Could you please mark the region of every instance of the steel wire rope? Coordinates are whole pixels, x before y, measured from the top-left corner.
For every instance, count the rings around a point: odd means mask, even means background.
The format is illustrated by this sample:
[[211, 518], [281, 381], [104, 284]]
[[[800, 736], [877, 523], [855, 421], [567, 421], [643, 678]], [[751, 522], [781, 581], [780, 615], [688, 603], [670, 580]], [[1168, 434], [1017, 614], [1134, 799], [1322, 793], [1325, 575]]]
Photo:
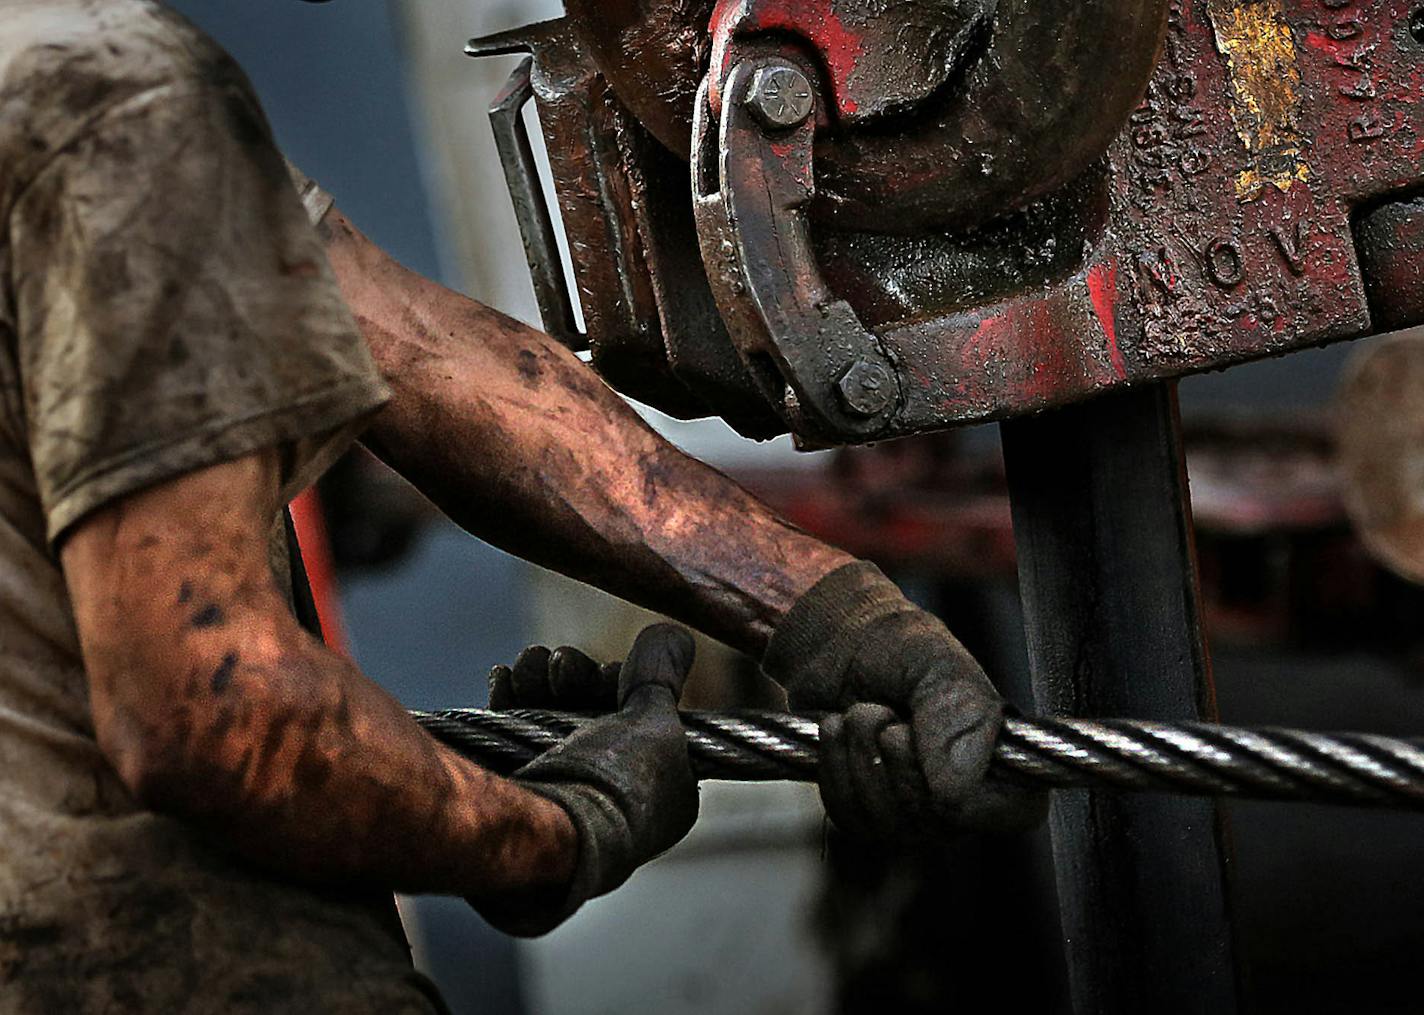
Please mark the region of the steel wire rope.
[[[996, 774], [1055, 788], [1086, 788], [1329, 803], [1424, 810], [1424, 742], [1360, 733], [1321, 733], [1282, 729], [1248, 729], [1193, 723], [1013, 717], [1007, 720], [993, 759]], [[683, 713], [694, 768], [699, 778], [745, 781], [814, 781], [817, 772], [818, 724], [815, 718], [767, 712]], [[563, 713], [532, 711], [450, 710], [412, 713], [418, 722], [440, 741], [496, 771], [509, 773], [561, 742], [589, 718]]]

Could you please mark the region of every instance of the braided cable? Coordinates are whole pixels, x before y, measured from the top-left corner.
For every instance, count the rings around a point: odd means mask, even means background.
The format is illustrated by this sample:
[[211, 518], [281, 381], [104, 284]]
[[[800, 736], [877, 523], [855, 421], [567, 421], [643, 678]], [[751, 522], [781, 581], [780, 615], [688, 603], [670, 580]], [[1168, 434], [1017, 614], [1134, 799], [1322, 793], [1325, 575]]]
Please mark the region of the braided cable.
[[[998, 775], [1056, 788], [1086, 788], [1316, 802], [1424, 810], [1424, 742], [1366, 734], [1331, 734], [1281, 729], [1242, 729], [1202, 723], [1163, 723], [1128, 720], [1013, 718], [1008, 719], [995, 752], [994, 769]], [[819, 740], [816, 718], [763, 712], [711, 713], [683, 712], [693, 766], [699, 778], [747, 781], [814, 781]], [[489, 768], [508, 774], [556, 745], [589, 719], [571, 714], [533, 711], [454, 710], [412, 714], [432, 735]]]

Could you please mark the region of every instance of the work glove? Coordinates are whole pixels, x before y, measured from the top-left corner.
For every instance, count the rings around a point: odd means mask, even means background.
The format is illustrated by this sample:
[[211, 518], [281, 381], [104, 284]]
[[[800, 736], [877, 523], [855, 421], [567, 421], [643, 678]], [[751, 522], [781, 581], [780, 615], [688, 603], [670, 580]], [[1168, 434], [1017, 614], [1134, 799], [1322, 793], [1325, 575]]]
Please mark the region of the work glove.
[[489, 674], [489, 708], [500, 711], [515, 709], [535, 709], [599, 715], [606, 715], [618, 709], [619, 681], [622, 663], [616, 662], [600, 664], [579, 650], [568, 647], [551, 650], [541, 645], [523, 650], [512, 667], [496, 665]]
[[663, 623], [642, 631], [622, 667], [601, 667], [575, 650], [527, 650], [512, 669], [498, 668], [490, 675], [493, 707], [552, 708], [569, 711], [591, 711], [605, 704], [618, 710], [583, 727], [558, 746], [513, 774], [513, 779], [532, 792], [560, 805], [568, 814], [578, 836], [578, 855], [571, 884], [560, 897], [541, 904], [523, 900], [517, 906], [481, 905], [481, 912], [497, 928], [519, 936], [537, 936], [556, 928], [589, 900], [619, 888], [639, 866], [672, 847], [690, 831], [699, 812], [698, 785], [692, 771], [684, 732], [676, 706], [694, 658], [694, 641], [684, 629]]
[[763, 660], [763, 669], [786, 688], [793, 711], [826, 714], [821, 722], [820, 781], [823, 800], [833, 822], [846, 833], [864, 838], [906, 841], [936, 839], [958, 831], [1007, 832], [1023, 830], [1043, 820], [1047, 796], [987, 775], [1007, 707], [975, 660], [938, 618], [914, 606], [874, 565], [860, 561], [832, 572], [801, 598], [775, 630]]

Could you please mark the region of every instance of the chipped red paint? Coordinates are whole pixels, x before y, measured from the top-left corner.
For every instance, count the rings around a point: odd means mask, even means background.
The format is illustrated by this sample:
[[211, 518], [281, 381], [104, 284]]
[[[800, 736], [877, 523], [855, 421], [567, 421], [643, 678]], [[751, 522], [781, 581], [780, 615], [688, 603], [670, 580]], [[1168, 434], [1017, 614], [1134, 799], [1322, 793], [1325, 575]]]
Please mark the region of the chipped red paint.
[[829, 0], [802, 2], [795, 0], [720, 0], [710, 19], [713, 48], [712, 66], [720, 70], [712, 78], [712, 109], [721, 114], [721, 86], [728, 72], [732, 40], [737, 37], [769, 32], [787, 33], [810, 43], [824, 67], [837, 112], [842, 116], [854, 114], [859, 105], [848, 93], [848, 84], [858, 62], [865, 54], [864, 42], [834, 11]]
[[838, 109], [843, 115], [856, 113], [857, 103], [846, 95], [846, 87], [865, 51], [863, 42], [836, 14], [827, 0], [807, 3], [802, 0], [759, 0], [750, 12], [750, 18], [740, 27], [742, 31], [784, 31], [804, 36], [812, 42], [824, 62]]
[[989, 316], [979, 321], [973, 332], [965, 341], [961, 350], [961, 360], [967, 364], [972, 362], [977, 366], [982, 368], [986, 361], [987, 351], [998, 344], [997, 334], [1003, 331], [1008, 321], [998, 316]]
[[1109, 357], [1118, 379], [1125, 379], [1127, 375], [1125, 362], [1117, 341], [1115, 314], [1118, 291], [1118, 260], [1114, 258], [1107, 262], [1095, 266], [1087, 273], [1087, 283], [1093, 305], [1108, 344]]

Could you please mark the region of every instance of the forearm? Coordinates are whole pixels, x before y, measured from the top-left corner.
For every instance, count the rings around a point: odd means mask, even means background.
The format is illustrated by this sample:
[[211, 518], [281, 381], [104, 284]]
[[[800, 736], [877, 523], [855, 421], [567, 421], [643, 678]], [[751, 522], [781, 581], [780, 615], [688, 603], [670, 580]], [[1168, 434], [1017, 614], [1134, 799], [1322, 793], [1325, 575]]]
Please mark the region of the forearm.
[[299, 629], [267, 568], [264, 547], [269, 506], [244, 504], [244, 491], [275, 489], [276, 455], [216, 467], [130, 499], [91, 519], [64, 547], [64, 560], [85, 655], [95, 727], [101, 747], [127, 786], [148, 806], [195, 824], [248, 858], [290, 876], [392, 889], [489, 897], [557, 887], [570, 878], [577, 846], [572, 826], [561, 809], [443, 748], [416, 726], [400, 705], [345, 660]]
[[283, 633], [273, 651], [232, 648], [224, 653], [209, 673], [198, 672], [194, 697], [166, 715], [147, 704], [141, 714], [150, 726], [133, 732], [157, 747], [134, 781], [148, 806], [194, 823], [248, 859], [288, 876], [329, 883], [359, 883], [390, 890], [493, 897], [559, 886], [568, 880], [577, 849], [571, 824], [559, 808], [440, 746], [414, 724], [402, 708], [352, 666], [299, 631]]
[[789, 525], [725, 476], [684, 455], [655, 433], [579, 359], [549, 337], [403, 269], [374, 247], [334, 210], [325, 223], [329, 254], [345, 294], [396, 396], [366, 437], [369, 445], [467, 530], [516, 554], [677, 618], [750, 653], [759, 654], [776, 623], [808, 587], [851, 558]]

